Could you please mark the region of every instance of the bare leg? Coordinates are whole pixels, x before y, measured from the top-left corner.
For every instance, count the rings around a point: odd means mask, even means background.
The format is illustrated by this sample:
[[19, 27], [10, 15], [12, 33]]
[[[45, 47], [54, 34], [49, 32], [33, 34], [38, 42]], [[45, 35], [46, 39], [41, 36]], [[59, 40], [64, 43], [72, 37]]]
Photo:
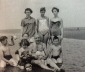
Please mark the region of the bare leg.
[[51, 69], [42, 63], [41, 62], [40, 60], [32, 60], [32, 63], [39, 65], [41, 68], [54, 71], [54, 69]]
[[47, 63], [50, 64], [51, 67], [55, 68], [55, 69], [60, 71], [60, 69], [51, 59], [47, 59]]

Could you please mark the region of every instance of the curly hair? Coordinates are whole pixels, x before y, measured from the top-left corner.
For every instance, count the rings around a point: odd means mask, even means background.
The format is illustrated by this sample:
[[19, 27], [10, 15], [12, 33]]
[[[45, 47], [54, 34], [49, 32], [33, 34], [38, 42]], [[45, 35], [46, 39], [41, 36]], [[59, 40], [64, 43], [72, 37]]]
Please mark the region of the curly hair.
[[30, 11], [32, 14], [33, 12], [31, 8], [26, 8], [24, 12], [26, 13], [26, 11]]
[[57, 7], [53, 7], [52, 9], [52, 13], [54, 9], [58, 12], [59, 12], [59, 9]]
[[3, 40], [8, 39], [8, 37], [6, 36], [1, 36], [0, 38], [0, 42], [5, 41]]
[[22, 39], [20, 43], [19, 44], [22, 48], [22, 44], [24, 46], [29, 46], [30, 44], [28, 40], [26, 39]]

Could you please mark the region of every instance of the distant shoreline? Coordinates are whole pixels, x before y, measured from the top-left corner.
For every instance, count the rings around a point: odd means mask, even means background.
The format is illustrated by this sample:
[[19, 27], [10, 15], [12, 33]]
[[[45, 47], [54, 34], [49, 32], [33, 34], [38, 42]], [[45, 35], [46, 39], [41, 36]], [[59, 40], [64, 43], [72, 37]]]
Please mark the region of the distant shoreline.
[[[72, 27], [68, 28], [64, 28], [64, 38], [74, 39], [85, 40], [85, 27]], [[21, 29], [9, 29], [5, 30], [0, 30], [0, 36], [7, 35], [5, 36], [16, 35], [21, 36], [22, 32], [21, 34]]]

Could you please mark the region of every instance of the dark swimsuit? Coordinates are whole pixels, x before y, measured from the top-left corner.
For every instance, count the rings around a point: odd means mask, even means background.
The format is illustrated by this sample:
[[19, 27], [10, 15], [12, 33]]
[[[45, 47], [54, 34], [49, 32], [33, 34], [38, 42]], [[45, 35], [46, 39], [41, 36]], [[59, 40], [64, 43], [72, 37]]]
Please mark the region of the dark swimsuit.
[[[23, 51], [21, 55], [27, 54], [28, 55], [26, 59], [23, 59], [23, 57], [19, 59], [21, 60], [18, 61], [18, 63], [20, 66], [24, 66], [29, 63], [31, 64], [31, 60], [33, 60], [33, 58], [30, 54], [29, 56], [29, 52], [24, 53]], [[26, 57], [25, 55], [24, 57]]]
[[59, 56], [52, 56], [52, 58], [56, 59], [56, 60], [61, 56], [57, 55]]
[[60, 27], [61, 23], [60, 21], [55, 21], [57, 22], [52, 21], [51, 24], [52, 24], [51, 33], [52, 34], [56, 36], [61, 35], [61, 31]]
[[53, 22], [52, 20], [52, 24], [55, 24], [59, 27], [61, 23], [60, 22], [60, 21]]
[[12, 57], [13, 59], [12, 55], [4, 55], [4, 57], [5, 59], [10, 60]]

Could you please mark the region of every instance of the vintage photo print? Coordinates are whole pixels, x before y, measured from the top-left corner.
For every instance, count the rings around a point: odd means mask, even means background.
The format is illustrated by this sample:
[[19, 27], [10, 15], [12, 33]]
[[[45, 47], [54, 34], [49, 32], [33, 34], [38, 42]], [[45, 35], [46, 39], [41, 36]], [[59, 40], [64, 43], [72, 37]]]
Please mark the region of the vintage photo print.
[[85, 0], [0, 0], [0, 72], [85, 72], [85, 48], [85, 10], [84, 6], [85, 4]]

